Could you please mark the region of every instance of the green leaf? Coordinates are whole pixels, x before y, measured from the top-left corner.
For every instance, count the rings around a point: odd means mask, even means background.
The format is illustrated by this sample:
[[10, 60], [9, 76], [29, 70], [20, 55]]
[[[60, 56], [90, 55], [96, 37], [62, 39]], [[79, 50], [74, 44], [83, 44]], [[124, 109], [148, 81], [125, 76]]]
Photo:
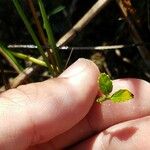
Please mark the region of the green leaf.
[[65, 7], [61, 5], [55, 8], [50, 12], [48, 16], [49, 16], [49, 17], [58, 13], [65, 9]]
[[107, 95], [112, 91], [113, 85], [112, 87], [112, 82], [109, 76], [104, 73], [101, 73], [98, 79], [98, 81], [99, 87], [103, 94]]
[[129, 90], [125, 89], [121, 89], [119, 90], [113, 94], [110, 98], [114, 103], [123, 102], [127, 101], [133, 98], [134, 96]]

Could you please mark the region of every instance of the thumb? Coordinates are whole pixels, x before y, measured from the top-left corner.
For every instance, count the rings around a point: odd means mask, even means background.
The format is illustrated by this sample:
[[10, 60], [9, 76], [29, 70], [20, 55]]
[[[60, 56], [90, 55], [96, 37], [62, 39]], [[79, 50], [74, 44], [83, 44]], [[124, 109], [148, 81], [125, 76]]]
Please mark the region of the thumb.
[[31, 145], [42, 143], [47, 141], [71, 128], [81, 120], [88, 112], [93, 103], [94, 100], [97, 93], [97, 86], [96, 82], [98, 74], [98, 70], [96, 66], [90, 61], [84, 59], [80, 59], [72, 65], [63, 73], [57, 78], [48, 80], [43, 82], [36, 83], [20, 86], [16, 89], [13, 89], [3, 93], [0, 96], [1, 101], [0, 106], [0, 144], [0, 149], [5, 149], [6, 148], [15, 146], [15, 149], [22, 149], [26, 148]]

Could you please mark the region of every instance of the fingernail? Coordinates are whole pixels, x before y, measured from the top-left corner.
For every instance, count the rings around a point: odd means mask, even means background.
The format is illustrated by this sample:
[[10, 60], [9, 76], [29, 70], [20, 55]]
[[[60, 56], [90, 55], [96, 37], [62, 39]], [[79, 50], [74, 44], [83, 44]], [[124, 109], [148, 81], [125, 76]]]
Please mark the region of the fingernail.
[[89, 64], [89, 61], [87, 59], [81, 58], [79, 59], [75, 62], [62, 73], [59, 77], [67, 77], [76, 76], [77, 75], [85, 69], [87, 65], [88, 62]]

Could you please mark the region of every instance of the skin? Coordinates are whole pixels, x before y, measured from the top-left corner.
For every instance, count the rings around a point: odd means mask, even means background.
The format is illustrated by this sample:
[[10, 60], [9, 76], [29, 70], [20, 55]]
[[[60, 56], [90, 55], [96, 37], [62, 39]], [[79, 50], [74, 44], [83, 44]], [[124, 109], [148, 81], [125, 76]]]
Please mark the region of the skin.
[[150, 146], [150, 132], [149, 128], [150, 124], [150, 84], [146, 81], [135, 79], [121, 79], [113, 81], [114, 88], [113, 92], [121, 88], [128, 88], [134, 95], [134, 99], [124, 103], [115, 104], [108, 101], [105, 102], [101, 105], [96, 103], [95, 99], [98, 92], [97, 79], [99, 72], [97, 67], [90, 61], [84, 59], [80, 59], [72, 65], [57, 78], [42, 82], [19, 86], [18, 88], [9, 90], [0, 94], [0, 149], [7, 150], [21, 150], [25, 149], [32, 150], [51, 150], [67, 148], [72, 149], [101, 150], [121, 150], [119, 149], [125, 150], [130, 149], [134, 150], [143, 149], [148, 150]]

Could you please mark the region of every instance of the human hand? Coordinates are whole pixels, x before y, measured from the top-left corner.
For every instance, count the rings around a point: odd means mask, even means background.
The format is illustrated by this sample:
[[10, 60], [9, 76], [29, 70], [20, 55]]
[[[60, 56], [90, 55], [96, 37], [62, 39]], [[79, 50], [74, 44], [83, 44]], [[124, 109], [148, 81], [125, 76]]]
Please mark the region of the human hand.
[[30, 84], [21, 86], [15, 89], [8, 90], [0, 95], [0, 149], [7, 150], [27, 149], [32, 150], [36, 149], [45, 150], [62, 149], [71, 145], [70, 149], [88, 150], [107, 149], [120, 150], [132, 149], [148, 149], [150, 145], [149, 141], [150, 137], [150, 132], [149, 128], [150, 122], [150, 101], [149, 103], [150, 84], [142, 80], [132, 79], [115, 80], [113, 84], [115, 90], [125, 87], [129, 89], [135, 96], [133, 100], [125, 103], [114, 104], [108, 101], [107, 101], [101, 105], [94, 102], [98, 91], [97, 78], [99, 73], [97, 67], [91, 62], [84, 59], [80, 59], [57, 78], [48, 80], [43, 82]]

